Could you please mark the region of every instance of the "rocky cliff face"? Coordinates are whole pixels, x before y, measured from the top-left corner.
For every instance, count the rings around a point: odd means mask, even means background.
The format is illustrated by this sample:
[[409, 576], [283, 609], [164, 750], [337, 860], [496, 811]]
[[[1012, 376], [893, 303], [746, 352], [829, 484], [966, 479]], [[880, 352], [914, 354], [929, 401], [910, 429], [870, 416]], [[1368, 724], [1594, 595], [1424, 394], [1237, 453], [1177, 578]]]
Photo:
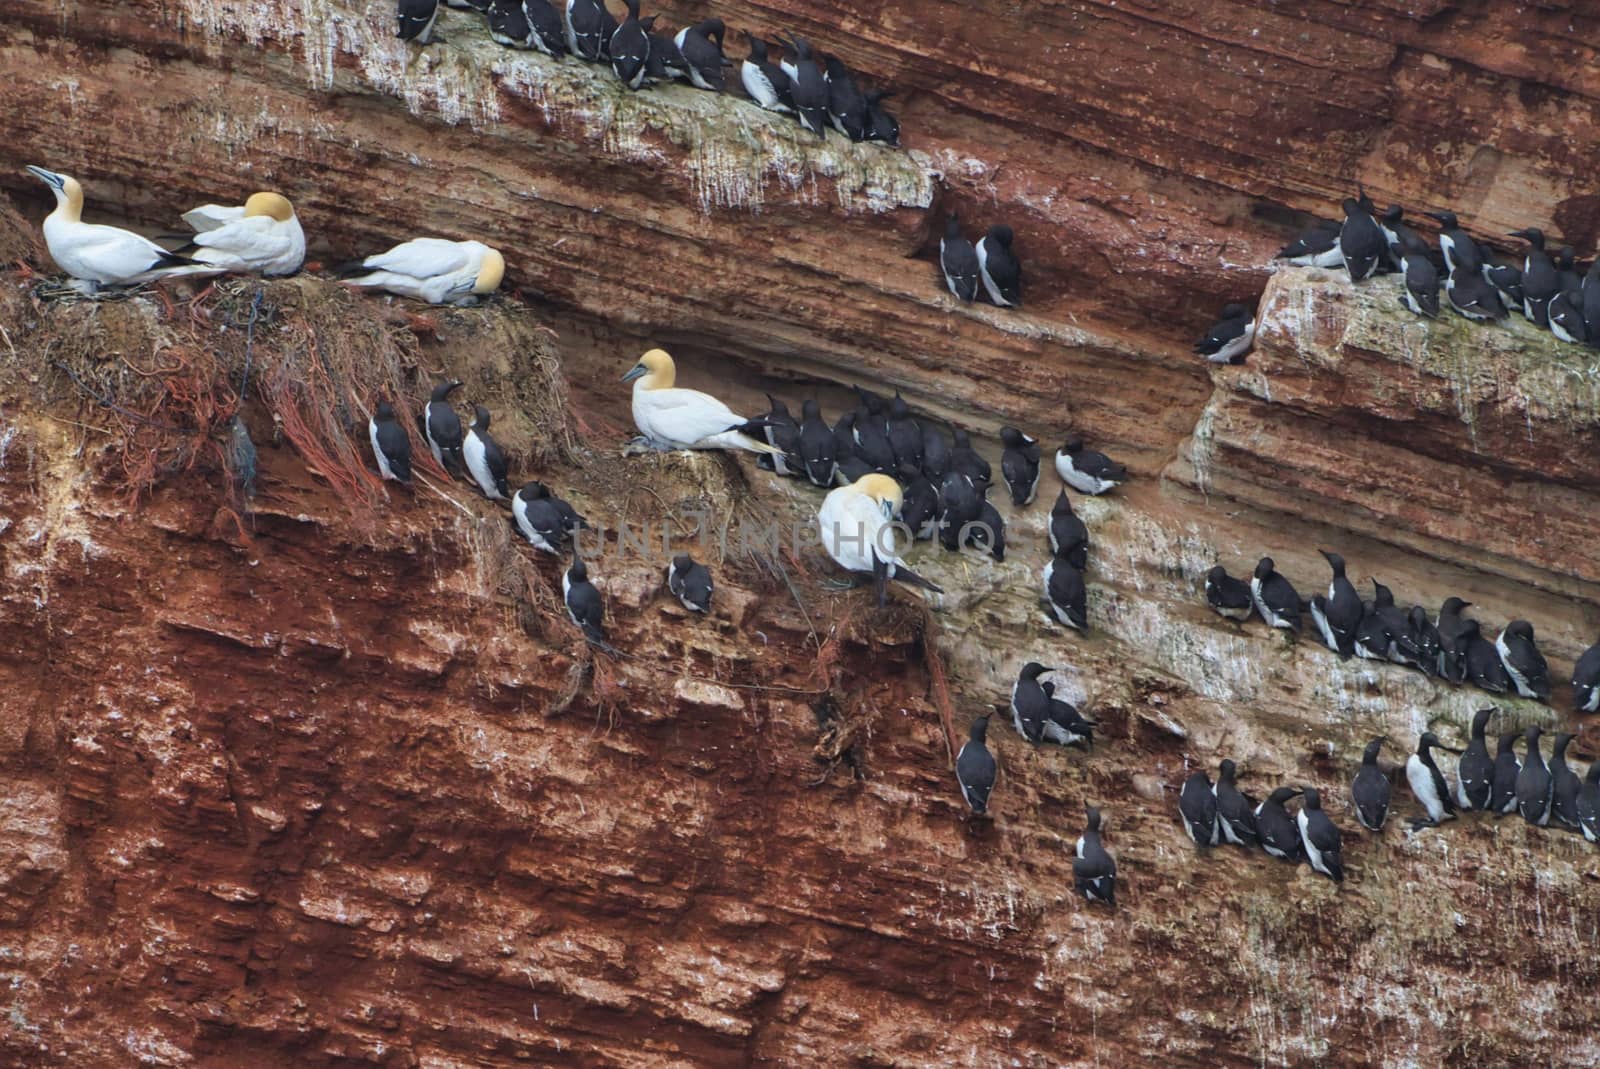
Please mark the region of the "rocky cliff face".
[[[754, 109], [681, 89], [630, 97], [590, 70], [498, 50], [458, 12], [421, 56], [393, 41], [383, 4], [24, 3], [0, 31], [10, 158], [80, 174], [96, 209], [162, 227], [189, 205], [273, 184], [293, 197], [322, 254], [340, 255], [420, 232], [494, 237], [509, 253], [521, 299], [425, 317], [309, 279], [123, 302], [72, 305], [29, 298], [30, 272], [49, 269], [20, 222], [0, 229], [0, 385], [0, 975], [0, 1060], [25, 1066], [972, 1065], [1584, 1065], [1600, 1060], [1594, 1037], [1596, 854], [1577, 839], [1505, 821], [1357, 837], [1344, 790], [1363, 740], [1387, 733], [1395, 758], [1425, 726], [1457, 742], [1480, 696], [1222, 622], [1199, 601], [1200, 575], [1219, 558], [1238, 573], [1265, 551], [1307, 592], [1321, 584], [1320, 544], [1424, 604], [1460, 592], [1489, 626], [1525, 615], [1560, 673], [1600, 630], [1597, 361], [1528, 331], [1411, 321], [1384, 279], [1357, 290], [1333, 274], [1258, 269], [1296, 212], [1326, 210], [1359, 174], [1378, 198], [1454, 208], [1490, 233], [1533, 222], [1585, 244], [1600, 225], [1586, 181], [1594, 147], [1593, 17], [1571, 4], [1506, 14], [1477, 6], [1062, 5], [1039, 11], [712, 7], [732, 24], [794, 28], [900, 88], [909, 151], [813, 144]], [[1117, 497], [1082, 502], [1094, 541], [1088, 637], [1054, 629], [1035, 603], [1046, 503], [1007, 513], [1014, 548], [1004, 563], [923, 553], [914, 562], [951, 591], [931, 613], [827, 590], [825, 561], [738, 540], [773, 517], [804, 526], [816, 496], [716, 457], [618, 458], [629, 415], [614, 382], [647, 338], [673, 347], [688, 379], [753, 410], [766, 387], [794, 399], [854, 382], [902, 388], [920, 409], [984, 432], [1011, 420], [1048, 436], [1081, 425], [1139, 476]], [[353, 468], [372, 391], [416, 398], [444, 373], [490, 402], [521, 468], [567, 490], [592, 520], [636, 520], [687, 539], [703, 514], [727, 525], [714, 618], [692, 620], [659, 592], [660, 554], [609, 555], [596, 565], [621, 658], [594, 658], [559, 613], [557, 568], [515, 552], [499, 514], [459, 487], [385, 494]], [[1177, 784], [1225, 755], [1240, 761], [1249, 788], [1315, 783], [1350, 839], [1343, 887], [1255, 855], [1197, 856], [1174, 820]], [[1025, 659], [1064, 665], [1062, 689], [1104, 725], [1094, 754], [1032, 751], [997, 721], [994, 824], [965, 822], [950, 770], [950, 736], [1000, 701]], [[926, 259], [935, 207], [1016, 225], [1031, 287], [1021, 315], [951, 307]], [[1105, 806], [1124, 882], [1116, 915], [1071, 897], [1070, 849], [1086, 801]], [[1267, 287], [1251, 363], [1209, 372], [1184, 351], [1217, 300]], [[239, 411], [261, 451], [255, 499], [240, 499], [220, 446], [248, 349], [259, 384]], [[1504, 725], [1571, 722], [1563, 689], [1554, 708], [1502, 701]]]

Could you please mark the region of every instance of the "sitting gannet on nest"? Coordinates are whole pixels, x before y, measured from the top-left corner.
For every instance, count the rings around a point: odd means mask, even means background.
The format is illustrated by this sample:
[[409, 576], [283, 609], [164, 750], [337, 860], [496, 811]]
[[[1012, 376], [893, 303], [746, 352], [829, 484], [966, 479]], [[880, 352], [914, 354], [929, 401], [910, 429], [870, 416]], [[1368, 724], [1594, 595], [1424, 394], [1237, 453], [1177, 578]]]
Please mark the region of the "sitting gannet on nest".
[[880, 607], [885, 604], [887, 580], [893, 579], [940, 594], [942, 589], [912, 572], [896, 555], [893, 544], [893, 523], [901, 508], [903, 491], [892, 477], [876, 473], [863, 476], [853, 483], [830, 491], [818, 511], [821, 542], [835, 562], [853, 573], [872, 575], [877, 591], [877, 600]]
[[498, 289], [504, 277], [505, 261], [500, 252], [478, 241], [458, 242], [433, 238], [417, 238], [361, 260], [341, 265], [336, 271], [346, 284], [366, 288], [374, 288], [433, 304], [469, 305]]
[[621, 381], [633, 382], [632, 413], [641, 436], [634, 444], [659, 451], [735, 449], [781, 457], [784, 451], [759, 439], [763, 429], [759, 421], [748, 420], [736, 414], [721, 401], [700, 391], [675, 387], [675, 363], [668, 353], [659, 348], [645, 353]]
[[26, 169], [50, 187], [58, 205], [44, 221], [42, 229], [47, 247], [56, 264], [75, 280], [74, 288], [89, 294], [106, 285], [131, 285], [180, 274], [203, 272], [190, 259], [167, 250], [138, 234], [118, 227], [84, 223], [81, 219], [84, 197], [78, 180], [31, 165]]
[[179, 250], [196, 261], [232, 271], [258, 272], [267, 276], [286, 276], [296, 273], [304, 263], [306, 249], [304, 232], [290, 202], [280, 194], [272, 192], [256, 192], [241, 206], [204, 205], [185, 213], [182, 218], [196, 233], [190, 243]]

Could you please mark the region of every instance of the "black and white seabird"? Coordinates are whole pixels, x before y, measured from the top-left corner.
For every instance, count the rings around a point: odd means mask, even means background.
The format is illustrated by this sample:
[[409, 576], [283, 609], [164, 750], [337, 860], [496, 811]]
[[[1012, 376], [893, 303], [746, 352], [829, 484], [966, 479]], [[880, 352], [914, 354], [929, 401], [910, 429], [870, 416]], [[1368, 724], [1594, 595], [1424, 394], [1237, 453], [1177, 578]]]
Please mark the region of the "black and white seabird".
[[1389, 638], [1389, 643], [1383, 655], [1392, 662], [1414, 666], [1419, 666], [1423, 659], [1422, 651], [1413, 627], [1411, 615], [1397, 606], [1391, 589], [1373, 579], [1374, 598], [1371, 608], [1372, 613], [1380, 619]]
[[570, 507], [552, 496], [542, 482], [530, 481], [517, 491], [512, 500], [512, 517], [515, 528], [535, 549], [554, 555], [562, 555], [575, 526], [569, 516]]
[[974, 719], [969, 730], [969, 738], [959, 751], [956, 762], [956, 775], [965, 801], [975, 815], [985, 815], [990, 794], [995, 783], [997, 767], [995, 759], [986, 746], [986, 734], [989, 718], [985, 716]]
[[952, 212], [947, 219], [944, 235], [940, 243], [940, 261], [942, 273], [948, 289], [958, 299], [967, 303], [975, 300], [980, 282], [980, 266], [974, 246], [962, 233], [958, 215]]
[[992, 469], [990, 464], [971, 444], [968, 432], [957, 428], [953, 435], [953, 443], [950, 453], [950, 467], [968, 480], [978, 494], [985, 495], [992, 480]]
[[1183, 783], [1179, 796], [1179, 813], [1185, 832], [1198, 847], [1211, 847], [1220, 842], [1217, 801], [1211, 780], [1203, 770], [1197, 770]]
[[968, 525], [976, 523], [980, 520], [985, 499], [975, 490], [970, 480], [963, 474], [953, 469], [948, 471], [940, 483], [939, 542], [947, 549], [953, 551], [959, 550], [963, 542], [971, 532]]
[[628, 13], [610, 37], [608, 50], [613, 71], [621, 82], [630, 90], [638, 90], [643, 84], [646, 76], [651, 42], [647, 29], [640, 23], [639, 12], [640, 0], [623, 0]]
[[1093, 750], [1093, 728], [1097, 726], [1096, 722], [1083, 717], [1077, 708], [1069, 702], [1055, 696], [1055, 683], [1045, 680], [1040, 685], [1049, 701], [1045, 718], [1042, 724], [1043, 740], [1065, 747], [1083, 744], [1086, 749]]
[[1393, 645], [1393, 636], [1385, 620], [1372, 603], [1364, 603], [1364, 612], [1355, 634], [1354, 651], [1357, 656], [1369, 660], [1388, 661], [1388, 652]]
[[1456, 215], [1451, 211], [1423, 213], [1441, 223], [1439, 242], [1447, 274], [1454, 274], [1459, 270], [1469, 273], [1480, 273], [1483, 265], [1483, 256], [1474, 242], [1460, 226]]
[[1012, 689], [1010, 707], [1014, 727], [1019, 734], [1031, 743], [1037, 744], [1041, 741], [1051, 699], [1041, 685], [1039, 677], [1054, 670], [1043, 666], [1036, 662], [1028, 662], [1021, 669]]
[[888, 404], [887, 437], [897, 465], [909, 465], [920, 468], [922, 464], [924, 436], [922, 426], [911, 414], [909, 406], [898, 391]]
[[547, 55], [558, 57], [567, 54], [569, 50], [565, 35], [563, 20], [549, 0], [522, 0], [521, 5], [524, 14], [533, 32], [529, 42], [534, 49]]
[[1380, 215], [1374, 217], [1384, 235], [1387, 245], [1387, 266], [1393, 269], [1403, 269], [1402, 264], [1404, 252], [1407, 248], [1419, 246], [1425, 251], [1426, 245], [1418, 234], [1403, 222], [1404, 210], [1401, 205], [1392, 205]]
[[1403, 273], [1402, 296], [1405, 306], [1415, 314], [1429, 318], [1437, 317], [1440, 310], [1440, 278], [1429, 254], [1428, 247], [1412, 234], [1415, 243], [1402, 248], [1400, 256], [1400, 268]]
[[972, 527], [965, 541], [967, 546], [975, 546], [986, 551], [995, 561], [1003, 561], [1005, 556], [1006, 532], [1004, 520], [993, 503], [984, 498], [981, 503], [980, 513], [976, 525]]
[[1576, 806], [1582, 783], [1568, 765], [1566, 759], [1566, 749], [1577, 736], [1572, 733], [1559, 733], [1555, 739], [1552, 754], [1548, 766], [1551, 782], [1550, 824], [1580, 831], [1580, 825]]
[[1517, 809], [1526, 822], [1544, 827], [1549, 822], [1552, 787], [1552, 779], [1538, 746], [1542, 730], [1538, 724], [1526, 728], [1526, 755], [1516, 781]]
[[475, 405], [475, 418], [466, 435], [463, 445], [463, 454], [468, 472], [485, 496], [493, 500], [503, 500], [511, 496], [507, 482], [508, 462], [503, 450], [489, 433], [491, 415], [483, 405]]
[[1297, 822], [1287, 812], [1284, 805], [1288, 800], [1302, 793], [1300, 789], [1285, 786], [1274, 789], [1266, 799], [1257, 806], [1255, 817], [1257, 834], [1263, 848], [1268, 855], [1278, 859], [1298, 863], [1303, 855], [1303, 844]]
[[903, 488], [901, 519], [916, 540], [932, 540], [936, 533], [940, 504], [939, 489], [918, 467], [902, 465], [898, 473], [898, 478]]
[[1575, 252], [1570, 246], [1563, 246], [1551, 257], [1557, 272], [1560, 291], [1580, 291], [1583, 278], [1575, 269]]
[[949, 471], [951, 460], [951, 446], [941, 430], [931, 422], [924, 422], [922, 426], [923, 434], [923, 457], [921, 467], [925, 475], [937, 482]]
[[1581, 831], [1585, 839], [1591, 842], [1600, 842], [1600, 756], [1590, 763], [1584, 780], [1581, 785], [1576, 804], [1576, 810]]
[[1339, 246], [1339, 238], [1342, 225], [1340, 221], [1323, 219], [1304, 230], [1276, 254], [1275, 259], [1286, 260], [1290, 265], [1332, 268], [1342, 266], [1343, 256]]
[[420, 45], [428, 45], [431, 41], [438, 13], [437, 0], [397, 0], [397, 26], [396, 37], [402, 40], [415, 41]]
[[1581, 285], [1581, 304], [1588, 338], [1591, 345], [1600, 345], [1600, 256], [1596, 256], [1585, 275]]
[[1087, 569], [1089, 538], [1086, 525], [1073, 511], [1066, 491], [1062, 488], [1052, 508], [1048, 531], [1052, 555], [1064, 558], [1081, 572]]
[[1576, 661], [1571, 679], [1574, 695], [1574, 707], [1576, 711], [1593, 713], [1600, 710], [1600, 640], [1583, 652]]
[[392, 406], [387, 400], [378, 404], [373, 415], [369, 420], [369, 437], [376, 462], [383, 479], [409, 484], [412, 478], [411, 459], [411, 449], [409, 437], [397, 420]]
[[865, 99], [867, 104], [869, 121], [868, 140], [885, 144], [891, 147], [899, 147], [900, 125], [896, 117], [883, 106], [882, 101], [894, 94], [892, 90], [877, 89], [866, 92]]
[[1431, 677], [1439, 674], [1442, 645], [1438, 631], [1428, 617], [1427, 611], [1421, 605], [1413, 605], [1408, 612], [1410, 627], [1410, 634], [1415, 640], [1420, 659], [1417, 665], [1425, 674]]
[[1462, 267], [1450, 272], [1445, 281], [1446, 296], [1452, 309], [1465, 318], [1478, 322], [1492, 322], [1506, 318], [1506, 310], [1500, 299], [1499, 292], [1492, 284], [1485, 280], [1478, 269]]
[[1116, 866], [1113, 858], [1104, 848], [1101, 841], [1101, 815], [1099, 809], [1089, 804], [1086, 808], [1086, 827], [1076, 844], [1076, 857], [1073, 863], [1075, 889], [1091, 901], [1098, 901], [1114, 907]]
[[1236, 781], [1236, 764], [1230, 759], [1222, 759], [1219, 768], [1219, 776], [1213, 788], [1217, 803], [1217, 821], [1222, 841], [1249, 848], [1258, 844], [1255, 820], [1256, 803], [1237, 788]]
[[491, 0], [486, 14], [488, 27], [491, 39], [504, 46], [520, 49], [531, 49], [535, 47], [534, 42], [535, 34], [522, 0]]
[[1439, 676], [1451, 682], [1460, 683], [1466, 681], [1466, 657], [1472, 631], [1460, 613], [1471, 604], [1453, 596], [1444, 600], [1437, 618], [1436, 628], [1440, 638]]
[[1553, 297], [1548, 304], [1547, 311], [1550, 330], [1557, 339], [1570, 344], [1587, 344], [1591, 335], [1584, 318], [1581, 291], [1574, 289], [1564, 289]]
[[603, 627], [603, 603], [598, 589], [589, 581], [585, 564], [580, 558], [576, 558], [563, 577], [563, 595], [569, 616], [581, 629], [589, 642], [605, 646], [605, 637]]
[[1436, 827], [1445, 820], [1455, 819], [1457, 815], [1455, 802], [1446, 779], [1433, 758], [1431, 750], [1435, 748], [1446, 749], [1431, 731], [1425, 731], [1420, 738], [1416, 751], [1407, 760], [1406, 775], [1412, 794], [1423, 807], [1426, 815], [1422, 818], [1413, 818], [1411, 825], [1413, 830], [1425, 827]]
[[601, 0], [566, 0], [566, 43], [569, 51], [575, 56], [588, 62], [599, 62], [605, 57], [611, 36], [617, 25], [615, 18], [608, 11]]
[[1212, 567], [1207, 574], [1204, 585], [1207, 601], [1216, 612], [1227, 618], [1241, 622], [1249, 619], [1254, 610], [1254, 600], [1250, 585], [1229, 575], [1224, 567], [1219, 564]]
[[1374, 832], [1381, 832], [1387, 817], [1391, 798], [1392, 787], [1389, 778], [1378, 766], [1378, 758], [1384, 739], [1378, 738], [1370, 741], [1364, 751], [1361, 765], [1351, 784], [1351, 800], [1359, 822], [1365, 828]]
[[1313, 606], [1312, 613], [1326, 644], [1342, 657], [1347, 658], [1353, 653], [1356, 635], [1364, 611], [1361, 599], [1345, 573], [1345, 562], [1341, 555], [1325, 550], [1318, 550], [1327, 561], [1332, 571], [1332, 576], [1326, 597], [1318, 613], [1318, 606]]
[[1515, 265], [1485, 262], [1482, 267], [1482, 275], [1495, 289], [1505, 307], [1521, 309], [1524, 303], [1521, 269]]
[[1547, 662], [1536, 646], [1532, 624], [1524, 620], [1515, 620], [1508, 624], [1496, 641], [1495, 647], [1510, 679], [1521, 696], [1547, 703], [1551, 695], [1551, 681]]
[[1031, 504], [1035, 497], [1039, 480], [1041, 455], [1037, 440], [1025, 434], [1014, 427], [1006, 426], [1001, 429], [1000, 435], [1004, 448], [1001, 467], [1002, 475], [1009, 487], [1014, 505], [1021, 507]]
[[1014, 234], [1010, 225], [996, 224], [989, 227], [986, 235], [977, 242], [975, 249], [984, 293], [993, 304], [1004, 307], [1020, 306], [1020, 264], [1012, 249]]
[[767, 41], [744, 30], [750, 51], [749, 57], [741, 63], [741, 81], [749, 97], [763, 109], [781, 113], [794, 113], [790, 78], [779, 65], [770, 62]]
[[877, 471], [885, 473], [893, 472], [897, 466], [895, 452], [888, 435], [887, 423], [880, 413], [870, 412], [865, 404], [856, 411], [852, 431], [855, 454]]
[[1513, 686], [1495, 644], [1482, 636], [1477, 620], [1465, 620], [1463, 640], [1467, 645], [1464, 662], [1465, 680], [1489, 693], [1503, 694], [1512, 690]]
[[459, 380], [436, 384], [432, 391], [429, 402], [425, 405], [422, 422], [425, 439], [436, 462], [454, 477], [464, 473], [463, 432], [459, 416], [448, 400], [449, 394], [464, 384]]
[[1256, 567], [1250, 584], [1253, 602], [1258, 613], [1269, 626], [1288, 630], [1298, 634], [1301, 628], [1301, 599], [1287, 579], [1275, 570], [1274, 561], [1269, 557], [1262, 557]]
[[703, 90], [721, 92], [725, 85], [725, 68], [732, 65], [723, 52], [724, 22], [718, 18], [711, 18], [679, 31], [673, 40], [688, 66], [690, 83]]
[[1494, 786], [1495, 761], [1488, 752], [1485, 734], [1488, 721], [1497, 710], [1493, 707], [1477, 710], [1474, 716], [1469, 744], [1457, 763], [1457, 802], [1463, 810], [1485, 810], [1489, 808]]
[[700, 613], [708, 613], [713, 592], [713, 582], [707, 566], [695, 561], [690, 554], [679, 554], [674, 557], [667, 570], [667, 589], [689, 610]]
[[1240, 364], [1252, 345], [1256, 326], [1255, 316], [1246, 304], [1231, 303], [1224, 306], [1218, 319], [1194, 345], [1194, 351], [1209, 362], [1219, 364]]
[[677, 45], [674, 36], [668, 31], [654, 31], [655, 15], [639, 20], [649, 33], [649, 52], [646, 69], [645, 84], [653, 86], [665, 82], [679, 81], [690, 82], [690, 68]]
[[765, 470], [771, 470], [782, 476], [795, 477], [801, 475], [804, 467], [800, 449], [800, 428], [788, 409], [786, 403], [768, 394], [770, 409], [763, 419], [762, 432], [767, 443], [782, 452], [757, 457], [757, 465]]
[[1538, 228], [1527, 228], [1508, 235], [1523, 238], [1529, 245], [1522, 272], [1523, 314], [1530, 321], [1541, 327], [1548, 327], [1548, 304], [1561, 289], [1559, 272], [1545, 250], [1545, 237]]
[[828, 56], [824, 62], [824, 76], [828, 86], [828, 118], [833, 128], [853, 142], [858, 143], [867, 140], [869, 120], [868, 108], [865, 98], [851, 73], [839, 56]]
[[1065, 557], [1052, 557], [1043, 570], [1045, 602], [1049, 615], [1058, 622], [1079, 631], [1088, 631], [1088, 623], [1086, 606], [1087, 594], [1083, 573]]
[[836, 441], [834, 433], [822, 418], [819, 403], [814, 399], [807, 399], [802, 405], [802, 418], [799, 429], [799, 444], [801, 461], [807, 478], [813, 485], [825, 488], [830, 487], [834, 484], [836, 463], [835, 457]]
[[1337, 882], [1342, 882], [1344, 871], [1342, 865], [1342, 838], [1338, 828], [1321, 807], [1319, 792], [1308, 787], [1303, 793], [1301, 808], [1296, 818], [1306, 856], [1312, 868]]
[[1488, 810], [1498, 815], [1509, 814], [1516, 811], [1517, 805], [1516, 787], [1521, 765], [1514, 749], [1515, 742], [1522, 736], [1520, 731], [1504, 732], [1499, 737], [1493, 772], [1491, 792], [1488, 806]]
[[1120, 485], [1128, 479], [1127, 469], [1100, 452], [1087, 449], [1081, 436], [1074, 435], [1066, 440], [1055, 456], [1056, 471], [1066, 484], [1079, 492], [1091, 495], [1102, 494]]
[[1388, 246], [1387, 239], [1368, 208], [1360, 201], [1348, 198], [1342, 203], [1345, 216], [1339, 235], [1339, 246], [1345, 266], [1353, 283], [1365, 280], [1375, 273], [1380, 263], [1386, 259]]
[[803, 38], [795, 37], [788, 45], [796, 55], [792, 72], [785, 68], [791, 80], [791, 94], [798, 122], [803, 128], [816, 135], [819, 140], [826, 140], [828, 87], [821, 69], [813, 58], [810, 43]]

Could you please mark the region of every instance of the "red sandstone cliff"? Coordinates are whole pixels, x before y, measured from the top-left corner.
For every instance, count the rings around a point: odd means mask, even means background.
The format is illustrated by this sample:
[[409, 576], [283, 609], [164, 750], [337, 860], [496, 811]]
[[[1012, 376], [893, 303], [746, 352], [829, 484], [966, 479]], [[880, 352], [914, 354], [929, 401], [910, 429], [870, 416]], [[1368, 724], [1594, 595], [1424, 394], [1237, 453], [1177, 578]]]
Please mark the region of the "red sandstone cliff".
[[[453, 11], [424, 57], [393, 41], [383, 4], [24, 3], [0, 27], [7, 188], [33, 224], [45, 209], [19, 165], [42, 161], [84, 178], [92, 209], [161, 228], [191, 204], [273, 184], [292, 197], [322, 253], [340, 255], [422, 231], [498, 238], [524, 300], [414, 320], [305, 279], [268, 286], [257, 336], [264, 368], [292, 368], [310, 350], [407, 392], [449, 371], [495, 402], [517, 455], [602, 519], [699, 509], [804, 518], [813, 496], [712, 459], [617, 459], [627, 406], [613, 383], [647, 338], [673, 347], [691, 380], [755, 405], [760, 387], [804, 397], [814, 378], [902, 387], [916, 404], [984, 432], [1010, 420], [1051, 436], [1077, 423], [1131, 461], [1139, 478], [1120, 498], [1083, 503], [1096, 543], [1087, 640], [1049, 629], [1033, 604], [1044, 509], [1014, 516], [1006, 564], [933, 557], [926, 564], [951, 591], [930, 634], [920, 614], [825, 591], [817, 558], [725, 557], [716, 620], [688, 620], [656, 592], [656, 562], [617, 563], [600, 574], [623, 659], [593, 665], [550, 597], [555, 571], [513, 560], [496, 516], [469, 496], [337, 494], [281, 421], [298, 397], [284, 380], [242, 409], [263, 457], [258, 501], [238, 522], [214, 437], [162, 438], [89, 400], [54, 361], [121, 399], [156, 397], [178, 419], [176, 358], [228, 372], [206, 396], [225, 407], [242, 362], [247, 285], [168, 310], [148, 299], [94, 306], [34, 302], [21, 271], [0, 276], [0, 770], [0, 1061], [26, 1066], [973, 1065], [1528, 1065], [1594, 1064], [1596, 854], [1579, 841], [1514, 825], [1467, 821], [1433, 835], [1355, 840], [1343, 793], [1361, 739], [1458, 733], [1480, 698], [1224, 625], [1197, 603], [1198, 577], [1219, 556], [1237, 570], [1266, 549], [1309, 591], [1321, 543], [1418, 601], [1462, 592], [1490, 623], [1528, 615], [1559, 669], [1599, 632], [1596, 360], [1522, 329], [1487, 333], [1399, 318], [1392, 289], [1296, 271], [1271, 280], [1252, 362], [1208, 374], [1186, 347], [1221, 297], [1254, 293], [1292, 212], [1327, 212], [1358, 176], [1380, 201], [1455, 208], [1486, 234], [1532, 223], [1592, 244], [1596, 20], [1573, 5], [1059, 5], [1043, 8], [710, 8], [733, 24], [794, 28], [899, 89], [908, 152], [812, 145], [756, 111], [682, 89], [631, 97], [585, 68], [501, 52]], [[1172, 815], [1178, 783], [1226, 754], [1257, 789], [1282, 780], [1323, 784], [1352, 841], [1344, 887], [1257, 857], [1196, 857]], [[999, 729], [995, 825], [969, 830], [949, 770], [939, 666], [948, 672], [957, 727], [998, 700], [1026, 658], [1070, 665], [1066, 688], [1098, 706], [1107, 737], [1092, 755], [1033, 752]], [[934, 206], [1015, 224], [1030, 275], [1022, 314], [951, 308], [927, 262]], [[1070, 896], [1070, 846], [1085, 800], [1103, 804], [1126, 883], [1119, 914], [1089, 910]], [[816, 782], [837, 747], [809, 706], [831, 683], [865, 768]], [[1566, 715], [1511, 701], [1513, 722]], [[0, 253], [49, 268], [20, 241]], [[549, 397], [571, 387], [571, 426]]]

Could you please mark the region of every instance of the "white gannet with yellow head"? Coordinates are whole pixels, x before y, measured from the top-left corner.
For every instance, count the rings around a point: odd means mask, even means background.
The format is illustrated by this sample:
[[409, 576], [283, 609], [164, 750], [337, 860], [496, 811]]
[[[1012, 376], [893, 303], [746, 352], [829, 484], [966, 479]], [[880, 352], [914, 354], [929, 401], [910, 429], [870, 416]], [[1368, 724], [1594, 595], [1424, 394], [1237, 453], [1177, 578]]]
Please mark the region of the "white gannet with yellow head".
[[182, 218], [196, 233], [184, 250], [193, 260], [231, 271], [258, 272], [267, 276], [291, 276], [303, 265], [306, 249], [304, 233], [291, 203], [279, 193], [265, 191], [252, 194], [241, 206], [203, 205], [184, 214]]
[[675, 386], [675, 363], [668, 353], [660, 349], [652, 349], [644, 354], [632, 369], [623, 376], [622, 382], [633, 382], [632, 415], [643, 440], [637, 442], [659, 451], [699, 449], [732, 449], [781, 456], [783, 451], [758, 439], [759, 427], [731, 410], [725, 403], [705, 393]]
[[903, 502], [902, 489], [894, 479], [884, 474], [866, 474], [854, 482], [830, 491], [819, 508], [818, 519], [822, 544], [834, 561], [852, 573], [873, 575], [879, 607], [885, 604], [887, 580], [893, 579], [940, 594], [942, 589], [912, 572], [897, 556], [893, 541], [895, 532], [894, 523]]
[[397, 245], [386, 252], [340, 266], [337, 271], [346, 284], [367, 288], [374, 288], [433, 304], [469, 305], [497, 290], [504, 278], [506, 264], [501, 252], [477, 241], [452, 241], [434, 238], [420, 238]]
[[85, 223], [81, 219], [84, 199], [81, 185], [76, 179], [30, 165], [26, 169], [52, 189], [57, 206], [45, 219], [42, 227], [47, 248], [57, 265], [76, 281], [74, 287], [89, 293], [105, 285], [131, 285], [173, 275], [197, 273], [195, 265], [187, 258], [180, 256], [129, 230], [111, 226]]

